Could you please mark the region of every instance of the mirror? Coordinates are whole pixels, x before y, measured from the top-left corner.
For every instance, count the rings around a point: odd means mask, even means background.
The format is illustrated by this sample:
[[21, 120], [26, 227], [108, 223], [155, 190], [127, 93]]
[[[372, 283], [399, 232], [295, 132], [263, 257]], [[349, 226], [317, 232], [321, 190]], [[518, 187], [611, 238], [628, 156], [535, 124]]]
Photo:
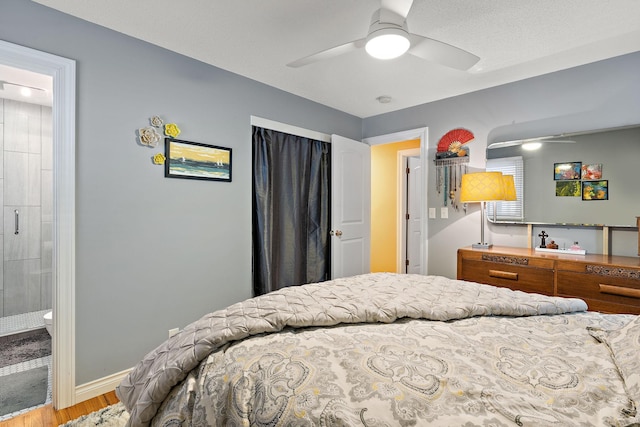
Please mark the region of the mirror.
[[[487, 160], [509, 157], [523, 156], [523, 198], [524, 218], [518, 222], [527, 223], [569, 224], [619, 226], [636, 226], [636, 217], [640, 215], [640, 193], [637, 176], [640, 171], [640, 124], [628, 127], [509, 141], [497, 141], [487, 146]], [[531, 142], [539, 144], [537, 149], [525, 150]], [[562, 172], [564, 166], [572, 168], [574, 173]], [[515, 221], [496, 221], [513, 223]]]

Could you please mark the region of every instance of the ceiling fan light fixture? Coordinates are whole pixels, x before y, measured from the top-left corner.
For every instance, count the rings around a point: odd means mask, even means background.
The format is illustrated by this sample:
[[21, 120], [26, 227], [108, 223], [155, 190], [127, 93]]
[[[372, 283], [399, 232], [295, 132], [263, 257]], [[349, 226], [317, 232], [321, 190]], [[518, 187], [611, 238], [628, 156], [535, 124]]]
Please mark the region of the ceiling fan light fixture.
[[394, 27], [386, 27], [375, 31], [369, 34], [365, 47], [366, 50], [369, 55], [375, 58], [384, 60], [396, 58], [404, 54], [410, 48], [410, 43], [407, 32], [400, 28]]
[[20, 94], [24, 97], [31, 97], [35, 91], [46, 93], [47, 91], [44, 89], [36, 87], [24, 85], [22, 84], [16, 83], [0, 80], [0, 90], [6, 90], [5, 85], [9, 85], [18, 88]]
[[541, 142], [528, 142], [522, 144], [522, 149], [530, 151], [533, 151], [538, 149], [541, 148], [542, 144]]

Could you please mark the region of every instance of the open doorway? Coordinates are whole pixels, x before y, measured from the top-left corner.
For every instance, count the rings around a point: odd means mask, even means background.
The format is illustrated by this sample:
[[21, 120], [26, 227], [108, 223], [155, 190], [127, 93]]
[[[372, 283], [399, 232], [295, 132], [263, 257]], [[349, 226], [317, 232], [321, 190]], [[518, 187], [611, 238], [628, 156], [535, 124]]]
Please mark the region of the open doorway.
[[[426, 243], [427, 225], [425, 219], [426, 205], [426, 165], [427, 127], [413, 130], [370, 138], [363, 140], [371, 146], [372, 157], [371, 252], [371, 272], [380, 271], [406, 273], [427, 274], [427, 247]], [[407, 260], [412, 251], [418, 255], [413, 257], [414, 261], [407, 266]], [[415, 168], [413, 176], [405, 174], [407, 167]], [[409, 194], [415, 197], [409, 199]]]
[[51, 117], [51, 132], [52, 158], [51, 181], [53, 188], [53, 195], [51, 215], [51, 249], [53, 262], [51, 264], [51, 289], [52, 307], [54, 315], [52, 321], [52, 399], [54, 407], [61, 409], [75, 404], [76, 395], [75, 382], [75, 180], [75, 61], [53, 55], [0, 40], [0, 64], [50, 77], [52, 86]]
[[50, 76], [0, 64], [0, 134], [0, 158], [4, 159], [4, 167], [0, 169], [3, 191], [0, 203], [4, 220], [2, 226], [3, 243], [0, 276], [0, 346], [2, 354], [0, 358], [0, 388], [11, 390], [11, 394], [30, 395], [35, 397], [14, 402], [9, 399], [0, 401], [0, 420], [11, 417], [42, 404], [51, 403], [52, 385], [51, 327], [50, 323], [52, 304], [52, 228], [53, 188], [52, 179], [53, 151], [51, 134], [52, 126], [52, 85]]
[[418, 152], [419, 156], [419, 139], [375, 145], [371, 147], [371, 272], [391, 272], [406, 273], [406, 235], [407, 225], [405, 220], [407, 215], [407, 194], [408, 184], [413, 177], [407, 172], [409, 152]]

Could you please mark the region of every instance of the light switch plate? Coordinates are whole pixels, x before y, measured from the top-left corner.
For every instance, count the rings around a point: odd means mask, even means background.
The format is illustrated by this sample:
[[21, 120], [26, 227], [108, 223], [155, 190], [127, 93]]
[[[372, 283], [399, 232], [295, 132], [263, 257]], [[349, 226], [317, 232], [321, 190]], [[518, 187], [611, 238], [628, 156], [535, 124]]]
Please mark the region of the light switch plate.
[[448, 208], [446, 207], [442, 207], [441, 210], [440, 214], [441, 218], [445, 219], [448, 218]]
[[429, 219], [435, 219], [436, 217], [436, 208], [429, 208]]

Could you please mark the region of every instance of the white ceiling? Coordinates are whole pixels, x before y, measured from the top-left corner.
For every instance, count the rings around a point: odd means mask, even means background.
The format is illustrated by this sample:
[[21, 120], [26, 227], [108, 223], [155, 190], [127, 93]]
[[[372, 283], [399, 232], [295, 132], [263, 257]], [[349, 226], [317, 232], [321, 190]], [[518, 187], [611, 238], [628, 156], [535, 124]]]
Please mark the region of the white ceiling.
[[[362, 50], [300, 68], [289, 68], [286, 64], [301, 57], [366, 36], [371, 16], [380, 6], [380, 0], [135, 0], [33, 0], [44, 5], [314, 101], [363, 118], [584, 64], [640, 50], [640, 0], [415, 0], [407, 18], [408, 31], [445, 42], [474, 53], [482, 59], [469, 72], [458, 71], [408, 55], [384, 62], [370, 57]], [[382, 95], [392, 97], [391, 103], [381, 104], [375, 99]]]

